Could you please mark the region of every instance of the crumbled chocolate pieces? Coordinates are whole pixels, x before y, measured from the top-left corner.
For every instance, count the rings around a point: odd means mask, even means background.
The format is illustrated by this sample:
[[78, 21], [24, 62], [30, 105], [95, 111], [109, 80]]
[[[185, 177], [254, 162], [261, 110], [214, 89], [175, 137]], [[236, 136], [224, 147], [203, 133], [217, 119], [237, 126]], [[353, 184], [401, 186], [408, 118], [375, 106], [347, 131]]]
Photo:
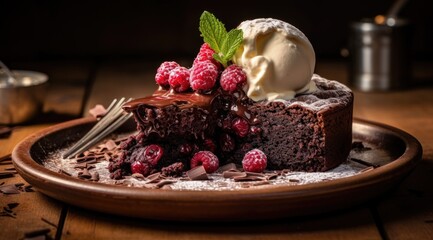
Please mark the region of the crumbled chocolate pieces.
[[0, 138], [5, 138], [9, 137], [12, 132], [13, 129], [11, 127], [5, 126], [0, 126]]
[[365, 147], [363, 143], [364, 142], [359, 141], [356, 141], [352, 142], [352, 144], [351, 149], [355, 151], [355, 152], [359, 152], [371, 150], [371, 148], [369, 147]]
[[372, 167], [375, 168], [380, 167], [380, 165], [374, 164], [360, 159], [354, 158], [348, 158], [352, 161], [363, 165], [368, 167]]
[[201, 165], [187, 171], [186, 174], [191, 180], [207, 180], [209, 179], [206, 172], [205, 168]]
[[6, 154], [8, 155], [5, 155], [1, 157], [0, 158], [0, 165], [7, 165], [12, 164], [12, 161], [11, 154]]
[[16, 202], [12, 202], [10, 203], [9, 203], [5, 206], [3, 208], [1, 212], [0, 210], [0, 216], [6, 216], [14, 218], [16, 218], [16, 213], [12, 210], [15, 208], [20, 204]]
[[33, 190], [31, 185], [26, 185], [23, 183], [17, 183], [15, 184], [11, 184], [3, 185], [5, 184], [0, 184], [0, 192], [4, 194], [18, 194], [21, 192], [31, 192], [35, 191]]

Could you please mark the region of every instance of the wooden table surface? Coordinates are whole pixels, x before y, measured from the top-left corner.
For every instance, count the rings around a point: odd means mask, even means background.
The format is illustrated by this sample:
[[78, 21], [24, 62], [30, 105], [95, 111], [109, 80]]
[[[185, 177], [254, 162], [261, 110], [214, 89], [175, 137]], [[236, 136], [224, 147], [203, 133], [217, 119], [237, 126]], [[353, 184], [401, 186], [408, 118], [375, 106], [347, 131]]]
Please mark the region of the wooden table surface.
[[[433, 63], [416, 63], [414, 67], [415, 84], [409, 89], [382, 93], [366, 93], [355, 91], [355, 117], [391, 125], [407, 132], [417, 138], [423, 146], [423, 158], [413, 172], [396, 188], [380, 197], [355, 207], [326, 214], [265, 221], [217, 224], [213, 223], [189, 223], [167, 222], [122, 217], [89, 211], [60, 202], [35, 191], [21, 191], [17, 194], [0, 194], [0, 239], [23, 239], [40, 230], [46, 233], [44, 237], [55, 239], [243, 239], [433, 239]], [[0, 157], [9, 155], [16, 144], [29, 135], [48, 126], [64, 121], [88, 115], [88, 109], [97, 104], [107, 105], [114, 98], [125, 96], [134, 98], [150, 94], [157, 87], [153, 83], [153, 77], [159, 62], [154, 62], [135, 60], [123, 61], [61, 61], [19, 62], [10, 64], [10, 68], [34, 70], [47, 73], [50, 77], [50, 87], [44, 108], [45, 113], [31, 123], [13, 127], [11, 135], [0, 137]], [[325, 77], [347, 83], [348, 77], [345, 64], [340, 62], [319, 62], [315, 71]], [[17, 184], [28, 185], [17, 173], [12, 177], [0, 178], [0, 185]], [[0, 163], [0, 171], [13, 171], [11, 162], [7, 160]], [[9, 206], [14, 216], [5, 215]]]

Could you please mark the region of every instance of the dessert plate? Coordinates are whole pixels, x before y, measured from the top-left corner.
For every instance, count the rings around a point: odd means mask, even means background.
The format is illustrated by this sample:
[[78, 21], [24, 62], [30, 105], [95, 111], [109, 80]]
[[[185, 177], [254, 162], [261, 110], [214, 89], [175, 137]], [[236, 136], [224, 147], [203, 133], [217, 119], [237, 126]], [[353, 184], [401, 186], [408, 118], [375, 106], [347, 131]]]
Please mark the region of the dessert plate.
[[69, 145], [86, 133], [96, 122], [91, 118], [83, 118], [66, 122], [47, 128], [28, 137], [17, 145], [13, 151], [12, 157], [15, 167], [20, 175], [42, 193], [66, 203], [92, 210], [121, 215], [151, 219], [183, 221], [228, 221], [269, 219], [322, 213], [353, 206], [372, 198], [376, 197], [395, 186], [413, 169], [422, 156], [422, 148], [417, 139], [405, 132], [390, 126], [358, 119], [353, 121], [353, 141], [360, 141], [378, 150], [362, 156], [363, 160], [379, 167], [349, 177], [301, 185], [282, 185], [219, 191], [205, 190], [201, 191], [191, 190], [152, 189], [123, 186], [86, 181], [52, 171], [44, 167], [42, 163], [47, 159], [48, 154]]

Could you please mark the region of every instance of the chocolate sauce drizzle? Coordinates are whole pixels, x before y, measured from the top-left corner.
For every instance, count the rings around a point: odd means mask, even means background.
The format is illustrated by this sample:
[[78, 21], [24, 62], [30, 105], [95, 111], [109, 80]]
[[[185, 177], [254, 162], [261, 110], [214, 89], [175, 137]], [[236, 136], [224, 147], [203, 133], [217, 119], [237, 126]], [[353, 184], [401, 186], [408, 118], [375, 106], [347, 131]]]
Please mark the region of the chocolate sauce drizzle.
[[230, 108], [230, 112], [248, 121], [252, 125], [257, 125], [260, 121], [254, 117], [242, 102], [245, 102], [248, 98], [245, 93], [241, 89], [231, 94], [226, 93], [220, 88], [219, 88], [208, 93], [188, 92], [182, 93], [175, 92], [173, 89], [167, 90], [160, 87], [150, 96], [133, 100], [128, 102], [123, 105], [123, 109], [128, 112], [133, 112], [135, 116], [141, 119], [137, 111], [140, 107], [145, 106], [155, 108], [163, 108], [168, 106], [175, 105], [181, 110], [195, 107], [203, 109], [211, 112], [214, 101], [218, 97], [231, 95], [235, 98]]

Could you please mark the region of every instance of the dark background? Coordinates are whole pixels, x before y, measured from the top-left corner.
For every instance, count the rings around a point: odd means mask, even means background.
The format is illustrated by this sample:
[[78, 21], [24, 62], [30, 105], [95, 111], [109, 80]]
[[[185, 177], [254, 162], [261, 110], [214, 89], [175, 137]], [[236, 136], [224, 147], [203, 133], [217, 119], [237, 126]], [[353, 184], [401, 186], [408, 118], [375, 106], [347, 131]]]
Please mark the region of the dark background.
[[[312, 42], [318, 59], [341, 59], [340, 50], [346, 46], [348, 35], [348, 27], [351, 22], [385, 13], [394, 1], [390, 0], [358, 0], [346, 1], [302, 0], [274, 1], [270, 0], [250, 1], [134, 1], [16, 1], [0, 1], [0, 59], [5, 62], [22, 60], [83, 59], [100, 59], [139, 58], [161, 61], [179, 57], [194, 57], [202, 42], [198, 28], [200, 14], [205, 10], [212, 12], [226, 25], [227, 29], [235, 28], [241, 21], [261, 17], [271, 17], [286, 21], [300, 28]], [[423, 61], [433, 61], [433, 1], [425, 0], [409, 0], [400, 15], [410, 20], [414, 26], [413, 41], [413, 59]]]

